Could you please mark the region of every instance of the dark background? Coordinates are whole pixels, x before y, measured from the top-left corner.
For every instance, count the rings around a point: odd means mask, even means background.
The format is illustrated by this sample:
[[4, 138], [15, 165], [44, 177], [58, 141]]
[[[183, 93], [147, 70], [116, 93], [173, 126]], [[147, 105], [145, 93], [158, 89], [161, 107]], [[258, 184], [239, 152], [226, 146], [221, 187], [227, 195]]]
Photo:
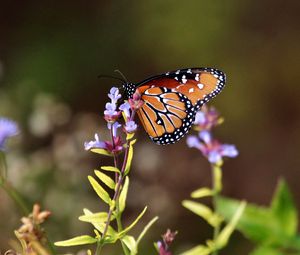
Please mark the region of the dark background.
[[[117, 75], [113, 72], [116, 68], [122, 71], [130, 81], [136, 82], [158, 73], [185, 67], [216, 67], [228, 74], [227, 86], [222, 94], [211, 102], [223, 115], [226, 123], [216, 129], [215, 135], [223, 142], [235, 144], [240, 152], [239, 157], [225, 162], [224, 171], [224, 195], [264, 205], [269, 203], [279, 177], [284, 177], [290, 186], [298, 207], [300, 203], [299, 181], [300, 175], [300, 141], [299, 70], [300, 50], [299, 1], [286, 0], [262, 1], [239, 0], [217, 1], [172, 1], [168, 0], [122, 1], [32, 1], [2, 1], [0, 11], [0, 115], [12, 118], [20, 123], [22, 134], [11, 141], [8, 152], [9, 178], [30, 203], [37, 202], [54, 213], [46, 226], [52, 241], [70, 238], [75, 235], [93, 232], [89, 226], [76, 220], [84, 207], [97, 211], [105, 209], [89, 186], [86, 176], [101, 165], [112, 164], [109, 160], [84, 151], [82, 142], [93, 139], [95, 131], [105, 140], [107, 133], [102, 115], [109, 89], [112, 85], [121, 86], [118, 82], [108, 79], [96, 79], [99, 74]], [[211, 174], [208, 163], [196, 150], [186, 148], [185, 139], [172, 146], [156, 146], [148, 138], [141, 128], [138, 134], [125, 222], [129, 222], [146, 204], [150, 207], [144, 221], [158, 215], [160, 219], [142, 244], [141, 254], [153, 254], [152, 245], [168, 227], [179, 232], [174, 249], [178, 251], [188, 248], [211, 237], [212, 232], [205, 222], [183, 208], [180, 204], [194, 189], [210, 184]], [[4, 192], [0, 190], [0, 251], [9, 249], [8, 241], [20, 223], [16, 209]], [[235, 234], [230, 245], [223, 253], [234, 254], [246, 254], [252, 246], [240, 234]], [[114, 250], [106, 250], [112, 254], [119, 254]], [[73, 249], [60, 249], [64, 252]]]

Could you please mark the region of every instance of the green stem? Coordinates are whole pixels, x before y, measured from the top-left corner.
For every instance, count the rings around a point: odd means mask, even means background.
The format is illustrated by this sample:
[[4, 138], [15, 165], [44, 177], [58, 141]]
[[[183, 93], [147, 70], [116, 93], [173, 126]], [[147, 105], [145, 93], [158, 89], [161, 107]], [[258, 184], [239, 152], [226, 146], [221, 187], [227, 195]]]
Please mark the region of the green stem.
[[[127, 140], [125, 152], [122, 166], [121, 170], [121, 174], [118, 177], [114, 195], [112, 200], [116, 202], [116, 206], [118, 206], [119, 202], [119, 198], [124, 178], [124, 174], [127, 163], [128, 157], [129, 152], [130, 142], [131, 141]], [[107, 218], [106, 222], [101, 239], [97, 242], [97, 246], [96, 250], [95, 255], [100, 255], [101, 250], [103, 246], [103, 241], [105, 237], [108, 230], [108, 228], [110, 224], [111, 218], [114, 208], [110, 207]], [[118, 231], [120, 227], [122, 230], [122, 226], [120, 217], [120, 213], [117, 213], [117, 219]], [[125, 255], [129, 255], [129, 252], [126, 246], [122, 243], [123, 250], [125, 254]], [[114, 164], [116, 168], [117, 166], [117, 159], [118, 158], [114, 157]], [[133, 120], [135, 113], [133, 110], [130, 120]], [[112, 140], [112, 142], [114, 141], [113, 136], [111, 136]], [[118, 208], [115, 209], [118, 210]]]
[[[214, 211], [217, 215], [218, 214], [218, 210], [217, 203], [218, 197], [222, 189], [222, 173], [221, 169], [219, 165], [212, 165], [213, 181], [213, 194], [212, 199]], [[213, 237], [214, 242], [217, 238], [220, 232], [220, 224], [217, 224], [214, 228]], [[212, 255], [218, 255], [218, 249], [215, 249]]]
[[1, 177], [0, 184], [0, 185], [3, 189], [10, 197], [16, 204], [19, 207], [22, 212], [22, 214], [27, 215], [29, 214], [29, 211], [26, 204], [19, 194], [14, 188], [14, 187], [7, 182], [8, 181]]

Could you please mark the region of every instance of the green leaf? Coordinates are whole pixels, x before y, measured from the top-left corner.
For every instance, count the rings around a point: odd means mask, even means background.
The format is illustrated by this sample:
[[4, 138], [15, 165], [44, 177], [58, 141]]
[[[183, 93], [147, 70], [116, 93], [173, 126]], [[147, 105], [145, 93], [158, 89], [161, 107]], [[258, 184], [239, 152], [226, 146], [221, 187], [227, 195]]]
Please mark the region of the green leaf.
[[155, 216], [157, 217], [155, 217], [145, 226], [143, 230], [140, 234], [137, 240], [137, 246], [138, 246], [140, 242], [147, 232], [151, 227], [158, 219], [160, 217]]
[[250, 253], [250, 255], [285, 255], [282, 252], [282, 251], [277, 250], [274, 248], [266, 246], [260, 246]]
[[104, 190], [101, 186], [92, 176], [88, 176], [88, 178], [93, 188], [97, 194], [105, 203], [110, 204], [111, 202], [111, 200], [108, 193]]
[[[247, 237], [251, 240], [261, 243], [267, 242], [282, 237], [278, 229], [274, 223], [276, 219], [273, 215], [268, 209], [269, 208], [261, 207], [251, 204], [247, 204], [244, 212], [240, 220], [237, 225], [237, 229], [241, 231]], [[229, 221], [237, 210], [240, 202], [237, 200], [227, 198], [219, 196], [217, 203], [218, 210], [222, 213], [223, 217], [228, 221]]]
[[188, 200], [184, 200], [182, 203], [183, 206], [204, 219], [211, 225], [214, 227], [219, 226], [222, 221], [222, 217], [215, 213], [208, 207], [207, 206], [200, 203]]
[[103, 173], [98, 170], [94, 170], [95, 175], [105, 184], [110, 188], [114, 190], [115, 186], [115, 183], [110, 177]]
[[103, 155], [108, 156], [112, 156], [114, 155], [106, 150], [102, 149], [97, 148], [99, 149], [91, 149], [92, 152]]
[[211, 253], [211, 249], [206, 246], [202, 245], [198, 245], [191, 249], [180, 254], [183, 255], [207, 255]]
[[128, 191], [129, 184], [129, 180], [128, 176], [126, 176], [125, 181], [120, 194], [119, 201], [119, 208], [120, 212], [123, 212], [125, 208], [126, 204], [126, 200]]
[[60, 241], [53, 243], [57, 246], [74, 246], [79, 245], [92, 244], [97, 242], [97, 239], [88, 235], [81, 235], [83, 236], [78, 236], [64, 241]]
[[[80, 220], [84, 222], [95, 223], [103, 223], [107, 220], [108, 214], [105, 212], [100, 212], [98, 213], [91, 213], [80, 216], [79, 219]], [[111, 217], [111, 220], [115, 219], [114, 218], [113, 214]]]
[[[117, 232], [110, 226], [108, 226], [107, 235], [110, 236], [110, 240], [108, 240], [112, 243], [114, 242], [118, 239]], [[106, 222], [92, 222], [90, 223], [101, 233], [105, 232], [104, 231], [104, 227], [105, 229]], [[89, 216], [93, 215], [93, 213], [87, 209], [85, 209], [83, 210], [85, 215]], [[111, 220], [115, 219], [114, 218], [113, 214], [111, 217]], [[108, 219], [104, 220], [106, 221]]]
[[129, 145], [129, 149], [128, 156], [125, 168], [124, 175], [127, 175], [129, 172], [131, 167], [131, 163], [133, 158], [133, 145], [136, 141], [136, 139], [135, 139], [131, 141], [130, 141]]
[[246, 202], [242, 201], [239, 205], [232, 218], [229, 222], [222, 230], [217, 237], [216, 240], [214, 240], [216, 247], [221, 248], [225, 247], [226, 246], [231, 235], [235, 229], [237, 224], [241, 217], [244, 211], [246, 206]]
[[120, 174], [121, 173], [119, 169], [115, 167], [111, 166], [102, 166], [101, 169], [105, 171], [115, 172]]
[[271, 207], [272, 212], [277, 219], [280, 229], [288, 236], [293, 236], [297, 233], [298, 219], [297, 210], [291, 193], [285, 181], [284, 180], [280, 180], [278, 184], [274, 195], [272, 200]]
[[122, 231], [118, 233], [119, 237], [121, 238], [135, 226], [142, 217], [146, 211], [147, 209], [147, 205], [143, 210], [134, 221], [134, 222], [131, 223], [127, 228]]
[[121, 240], [127, 247], [130, 251], [130, 255], [136, 255], [137, 253], [137, 244], [133, 236], [125, 235], [125, 236], [121, 238]]
[[206, 187], [202, 188], [196, 190], [191, 193], [191, 197], [194, 198], [200, 198], [204, 197], [211, 196], [214, 194], [214, 191]]

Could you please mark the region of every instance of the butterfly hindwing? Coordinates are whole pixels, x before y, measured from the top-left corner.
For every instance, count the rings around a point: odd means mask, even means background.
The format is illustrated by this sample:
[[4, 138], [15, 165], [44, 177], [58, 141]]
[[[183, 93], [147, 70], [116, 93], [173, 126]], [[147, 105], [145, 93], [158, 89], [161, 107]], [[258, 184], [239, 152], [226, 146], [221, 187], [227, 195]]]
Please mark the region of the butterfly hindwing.
[[[164, 88], [158, 88], [150, 88], [144, 91], [142, 98], [144, 102], [143, 106], [138, 111], [139, 117], [147, 133], [154, 142], [158, 144], [167, 144], [174, 143], [187, 133], [191, 127], [195, 117], [195, 109], [189, 99], [181, 93], [174, 92], [170, 89]], [[160, 89], [162, 93], [158, 93]]]

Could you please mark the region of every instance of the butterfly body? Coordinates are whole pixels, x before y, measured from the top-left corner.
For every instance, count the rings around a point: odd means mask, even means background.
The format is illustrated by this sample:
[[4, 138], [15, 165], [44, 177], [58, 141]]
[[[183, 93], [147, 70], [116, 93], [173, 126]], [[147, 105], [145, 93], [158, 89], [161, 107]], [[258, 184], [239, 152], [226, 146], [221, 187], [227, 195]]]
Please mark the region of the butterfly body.
[[122, 84], [127, 98], [132, 98], [134, 93], [139, 93], [144, 103], [137, 113], [146, 131], [152, 140], [158, 144], [170, 144], [174, 143], [183, 137], [190, 129], [195, 119], [196, 113], [202, 105], [221, 92], [225, 84], [226, 77], [223, 72], [213, 68], [189, 68], [169, 72], [151, 77], [137, 84], [129, 83]]

